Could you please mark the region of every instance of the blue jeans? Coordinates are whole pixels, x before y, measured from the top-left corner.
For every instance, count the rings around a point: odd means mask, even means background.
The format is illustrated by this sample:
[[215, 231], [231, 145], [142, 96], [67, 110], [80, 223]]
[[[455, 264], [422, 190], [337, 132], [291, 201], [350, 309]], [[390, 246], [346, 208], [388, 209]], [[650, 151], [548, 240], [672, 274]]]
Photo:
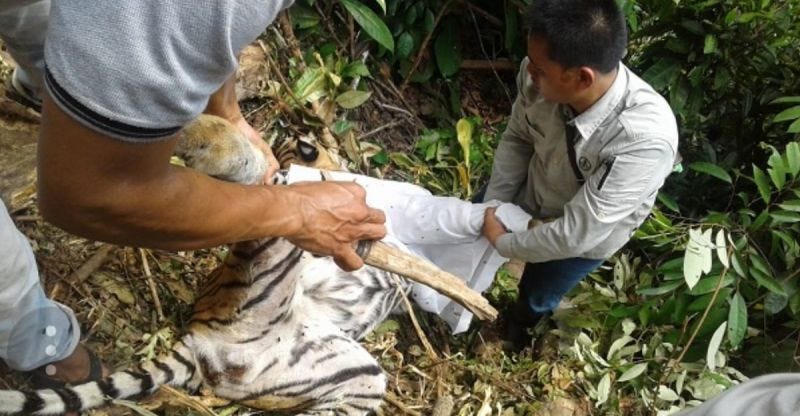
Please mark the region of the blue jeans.
[[523, 273], [519, 287], [520, 291], [519, 297], [520, 301], [525, 300], [532, 317], [540, 316], [550, 312], [557, 307], [562, 297], [580, 282], [583, 278], [602, 264], [604, 260], [581, 258], [570, 258], [539, 263], [527, 263]]

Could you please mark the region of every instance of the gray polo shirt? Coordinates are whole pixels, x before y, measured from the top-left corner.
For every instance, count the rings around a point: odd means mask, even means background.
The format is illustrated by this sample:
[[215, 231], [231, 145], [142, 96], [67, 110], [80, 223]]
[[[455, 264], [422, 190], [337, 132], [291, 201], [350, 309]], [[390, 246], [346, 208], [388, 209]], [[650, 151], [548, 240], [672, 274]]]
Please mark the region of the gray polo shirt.
[[204, 110], [208, 99], [237, 68], [237, 53], [260, 34], [292, 0], [227, 0], [223, 1], [171, 0], [136, 0], [114, 1], [80, 0], [59, 0], [52, 3], [48, 35], [45, 44], [45, 82], [48, 92], [62, 109], [84, 125], [108, 136], [127, 141], [140, 142], [169, 137]]
[[[659, 189], [670, 172], [677, 153], [678, 137], [676, 121], [667, 102], [646, 83], [620, 63], [617, 76], [610, 88], [593, 106], [575, 117], [567, 106], [545, 101], [536, 91], [526, 69], [528, 62], [525, 58], [517, 77], [518, 95], [513, 105], [511, 117], [496, 152], [492, 174], [486, 194], [486, 200], [495, 199], [518, 204], [535, 217], [556, 219], [523, 232], [505, 234], [497, 240], [497, 249], [503, 256], [538, 262], [575, 257], [605, 259], [624, 245], [649, 214]], [[567, 123], [576, 128], [574, 164], [586, 182], [580, 184], [570, 159], [567, 141]]]

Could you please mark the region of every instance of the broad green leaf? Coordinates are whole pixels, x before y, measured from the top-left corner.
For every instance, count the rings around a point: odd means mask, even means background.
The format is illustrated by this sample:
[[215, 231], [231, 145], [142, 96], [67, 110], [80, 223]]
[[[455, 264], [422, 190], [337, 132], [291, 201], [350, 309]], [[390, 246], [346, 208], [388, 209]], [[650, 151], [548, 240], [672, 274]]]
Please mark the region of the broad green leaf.
[[447, 78], [453, 75], [458, 71], [462, 59], [460, 49], [460, 44], [458, 40], [456, 24], [454, 20], [447, 20], [442, 26], [441, 30], [434, 43], [434, 50], [437, 65], [442, 75]]
[[680, 74], [681, 68], [681, 63], [675, 59], [667, 58], [662, 58], [643, 73], [642, 78], [649, 82], [653, 87], [659, 90], [664, 88], [671, 84], [675, 78]]
[[800, 119], [799, 119], [797, 120], [796, 120], [788, 127], [787, 132], [790, 133], [800, 133]]
[[320, 17], [316, 11], [311, 8], [304, 6], [298, 5], [288, 9], [291, 17], [291, 20], [295, 27], [299, 29], [307, 29], [319, 25]]
[[427, 33], [432, 32], [435, 28], [435, 17], [433, 11], [429, 9], [427, 9], [424, 17], [422, 26], [423, 30]]
[[626, 370], [616, 381], [616, 382], [620, 383], [628, 381], [634, 379], [643, 373], [647, 368], [647, 363], [640, 363], [635, 365], [634, 365]]
[[406, 58], [410, 56], [413, 50], [414, 44], [414, 40], [412, 35], [405, 30], [397, 39], [396, 55], [402, 59]]
[[729, 260], [727, 252], [725, 229], [720, 229], [716, 236], [716, 249], [717, 255], [720, 261], [726, 268], [729, 267]]
[[772, 219], [772, 224], [790, 223], [794, 223], [800, 221], [800, 212], [784, 211], [777, 211], [769, 214]]
[[769, 104], [791, 103], [800, 103], [800, 96], [787, 96], [785, 97], [781, 97], [770, 102]]
[[670, 388], [663, 385], [659, 385], [658, 399], [670, 402], [678, 400], [680, 398], [676, 392]]
[[343, 93], [336, 97], [336, 102], [343, 108], [347, 109], [351, 109], [357, 107], [362, 104], [368, 100], [372, 93], [367, 91], [350, 90]]
[[353, 78], [357, 76], [366, 77], [372, 76], [368, 68], [365, 63], [359, 60], [352, 62], [347, 65], [342, 69], [341, 74], [344, 77]]
[[730, 345], [734, 348], [740, 345], [746, 333], [748, 316], [747, 311], [746, 304], [742, 296], [738, 292], [733, 295], [731, 300], [728, 318], [728, 338]]
[[378, 42], [382, 46], [391, 52], [394, 52], [394, 40], [389, 29], [380, 17], [369, 8], [357, 0], [340, 0], [349, 13], [353, 16], [354, 20], [364, 29], [367, 34]]
[[761, 197], [765, 203], [769, 203], [771, 198], [771, 190], [768, 178], [766, 176], [762, 170], [758, 166], [753, 165], [753, 170], [754, 182], [756, 183], [759, 193]]
[[730, 175], [722, 168], [712, 163], [704, 162], [695, 162], [691, 164], [690, 163], [689, 168], [695, 171], [709, 175], [715, 177], [728, 183], [732, 183], [732, 179]]
[[754, 267], [750, 269], [750, 275], [762, 286], [770, 291], [770, 292], [786, 296], [784, 289], [780, 283], [770, 275]]
[[786, 109], [777, 114], [773, 120], [775, 122], [780, 122], [800, 118], [800, 105], [794, 106]]
[[317, 100], [326, 94], [326, 77], [324, 72], [319, 68], [313, 68], [311, 69], [307, 69], [297, 81], [294, 88], [294, 95], [298, 98], [307, 102], [312, 102]]
[[691, 289], [696, 285], [703, 273], [709, 273], [711, 266], [711, 259], [710, 238], [711, 228], [704, 233], [699, 229], [690, 229], [689, 232], [690, 237], [685, 250], [683, 267], [684, 277], [688, 287]]
[[656, 296], [668, 293], [674, 290], [685, 283], [680, 280], [675, 280], [668, 282], [664, 283], [657, 287], [641, 288], [637, 289], [636, 293], [646, 296]]
[[800, 171], [800, 143], [793, 141], [788, 143], [786, 147], [785, 156], [786, 160], [785, 161], [786, 166], [789, 172], [793, 178], [797, 176]]
[[711, 34], [707, 34], [705, 38], [703, 54], [710, 54], [716, 52], [717, 48], [717, 41], [715, 37]]
[[782, 209], [787, 211], [800, 212], [800, 199], [791, 199], [793, 200], [788, 200], [781, 204], [777, 205]]
[[739, 254], [734, 250], [731, 260], [732, 267], [736, 274], [742, 277], [746, 277], [748, 272], [744, 269], [743, 264], [744, 264]]
[[717, 329], [712, 336], [709, 344], [706, 356], [706, 363], [708, 368], [713, 371], [716, 367], [716, 354], [719, 350], [721, 344], [727, 327], [727, 322], [723, 322]]
[[668, 209], [676, 213], [680, 213], [680, 209], [675, 199], [670, 195], [663, 192], [659, 192], [657, 196], [658, 200]]
[[792, 313], [796, 315], [800, 312], [800, 290], [799, 290], [790, 298], [789, 302], [789, 306]]
[[765, 274], [771, 274], [770, 267], [762, 257], [755, 253], [755, 252], [752, 248], [749, 255], [750, 264], [756, 269], [760, 271]]
[[[720, 277], [719, 275], [712, 275], [712, 276], [701, 278], [698, 282], [692, 289], [687, 292], [695, 297], [696, 296], [707, 294], [713, 292], [719, 283]], [[731, 285], [737, 281], [735, 277], [728, 275], [727, 274], [720, 285], [723, 288]]]
[[768, 169], [768, 173], [772, 180], [778, 190], [782, 189], [785, 183], [788, 168], [785, 166], [784, 159], [781, 155], [777, 150], [773, 148], [773, 152], [768, 160], [768, 165], [772, 168]]
[[602, 378], [599, 383], [597, 387], [597, 401], [596, 405], [601, 405], [607, 401], [610, 393], [611, 383], [610, 377], [610, 373], [606, 373]]
[[464, 161], [465, 165], [469, 168], [470, 164], [470, 151], [472, 139], [473, 131], [473, 124], [468, 120], [463, 118], [458, 121], [456, 125], [457, 139], [461, 146], [464, 157]]
[[788, 304], [789, 299], [788, 296], [782, 295], [771, 292], [766, 295], [764, 302], [764, 310], [769, 314], [774, 315], [778, 313], [784, 309]]

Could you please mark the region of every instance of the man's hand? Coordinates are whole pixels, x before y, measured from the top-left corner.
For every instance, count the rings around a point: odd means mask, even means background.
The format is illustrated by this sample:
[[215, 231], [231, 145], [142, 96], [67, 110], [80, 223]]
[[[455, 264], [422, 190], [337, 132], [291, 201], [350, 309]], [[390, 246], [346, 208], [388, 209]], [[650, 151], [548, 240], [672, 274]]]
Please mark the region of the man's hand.
[[352, 182], [310, 182], [294, 184], [287, 188], [294, 191], [298, 197], [299, 203], [294, 209], [300, 214], [301, 222], [296, 230], [287, 236], [297, 246], [314, 253], [333, 256], [337, 265], [345, 271], [351, 271], [363, 267], [363, 261], [354, 250], [355, 244], [360, 240], [375, 240], [383, 238], [386, 234], [384, 212], [366, 206], [365, 192], [361, 186]]
[[482, 229], [482, 234], [490, 241], [493, 246], [496, 246], [496, 240], [502, 235], [508, 232], [501, 222], [496, 218], [495, 214], [496, 208], [489, 208], [485, 211], [484, 218], [484, 223]]

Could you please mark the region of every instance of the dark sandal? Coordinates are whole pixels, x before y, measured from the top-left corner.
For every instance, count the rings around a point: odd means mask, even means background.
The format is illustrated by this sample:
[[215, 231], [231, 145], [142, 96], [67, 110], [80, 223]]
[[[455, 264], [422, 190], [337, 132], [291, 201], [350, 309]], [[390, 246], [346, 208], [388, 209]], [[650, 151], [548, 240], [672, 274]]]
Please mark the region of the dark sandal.
[[67, 385], [78, 385], [94, 381], [99, 381], [104, 378], [103, 371], [103, 364], [99, 357], [91, 350], [84, 347], [88, 354], [90, 367], [89, 373], [86, 378], [69, 383], [48, 374], [46, 370], [50, 364], [40, 367], [30, 372], [31, 378], [31, 382], [35, 388], [46, 389], [50, 389], [61, 388]]

